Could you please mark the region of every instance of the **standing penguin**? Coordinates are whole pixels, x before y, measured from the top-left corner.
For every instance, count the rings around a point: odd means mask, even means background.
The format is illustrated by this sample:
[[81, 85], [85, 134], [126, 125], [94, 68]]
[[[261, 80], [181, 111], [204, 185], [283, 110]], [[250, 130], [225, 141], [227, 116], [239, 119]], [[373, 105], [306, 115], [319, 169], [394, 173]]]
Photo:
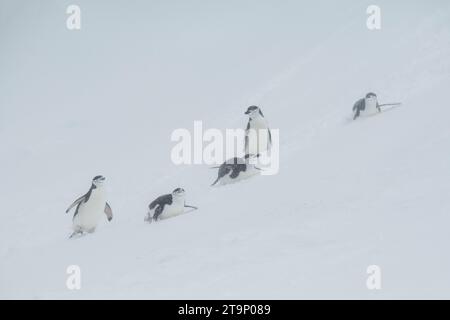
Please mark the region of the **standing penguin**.
[[373, 114], [376, 110], [381, 113], [381, 109], [377, 99], [377, 95], [374, 93], [370, 92], [366, 94], [365, 98], [360, 99], [354, 104], [353, 109], [354, 115], [353, 120], [354, 120], [360, 116], [361, 111], [363, 111], [368, 114]]
[[88, 192], [73, 202], [66, 211], [67, 214], [72, 208], [76, 207], [73, 219], [73, 229], [74, 231], [70, 237], [86, 232], [90, 233], [94, 232], [99, 221], [105, 213], [109, 222], [113, 219], [112, 209], [106, 201], [106, 193], [104, 185], [105, 178], [100, 175], [93, 178], [91, 186]]
[[259, 173], [258, 168], [254, 164], [250, 164], [249, 160], [250, 156], [246, 155], [244, 158], [240, 158], [236, 157], [228, 160], [218, 167], [212, 167], [215, 168], [219, 168], [218, 173], [218, 177], [211, 186], [215, 186], [219, 182], [223, 185], [241, 180], [257, 174]]
[[245, 113], [249, 116], [249, 118], [246, 129], [245, 134], [245, 154], [248, 155], [258, 156], [262, 153], [270, 150], [272, 144], [271, 137], [271, 133], [267, 121], [262, 112], [260, 108], [256, 106], [250, 106]]
[[[149, 207], [149, 211], [145, 220], [146, 221], [151, 222], [152, 220], [156, 221], [159, 219], [164, 219], [172, 217], [179, 215], [183, 213], [185, 207], [196, 209], [198, 209], [197, 207], [191, 206], [185, 204], [185, 190], [182, 188], [176, 188], [171, 194], [167, 194], [160, 196], [150, 203]], [[153, 216], [150, 214], [154, 210]]]

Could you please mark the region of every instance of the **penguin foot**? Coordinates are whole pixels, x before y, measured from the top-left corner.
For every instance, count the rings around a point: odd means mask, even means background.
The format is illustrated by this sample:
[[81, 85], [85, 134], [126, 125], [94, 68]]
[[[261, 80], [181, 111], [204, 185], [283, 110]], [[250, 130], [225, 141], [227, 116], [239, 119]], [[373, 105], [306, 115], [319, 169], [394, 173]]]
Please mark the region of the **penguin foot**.
[[151, 215], [150, 214], [146, 214], [148, 215], [144, 218], [144, 222], [152, 223], [153, 220]]
[[69, 239], [71, 239], [77, 236], [81, 236], [83, 235], [83, 231], [74, 231], [69, 237]]

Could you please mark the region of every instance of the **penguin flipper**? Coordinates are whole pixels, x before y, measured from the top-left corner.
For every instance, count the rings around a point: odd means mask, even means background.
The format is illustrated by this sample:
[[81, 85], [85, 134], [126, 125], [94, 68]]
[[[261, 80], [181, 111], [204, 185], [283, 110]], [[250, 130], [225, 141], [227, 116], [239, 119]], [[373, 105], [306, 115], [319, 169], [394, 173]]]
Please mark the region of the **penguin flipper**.
[[219, 177], [210, 185], [213, 186], [217, 184], [217, 183], [220, 179], [220, 177]]
[[269, 151], [272, 145], [272, 140], [271, 131], [268, 127], [268, 147]]
[[238, 170], [232, 170], [234, 171], [230, 174], [230, 178], [235, 179], [239, 176], [239, 172], [241, 171]]
[[164, 206], [165, 205], [160, 205], [155, 209], [153, 217], [154, 222], [155, 220], [156, 222], [159, 216], [163, 212]]
[[247, 154], [248, 154], [249, 144], [249, 135], [250, 125], [250, 121], [248, 121], [247, 126], [245, 131], [244, 148], [244, 153]]
[[247, 133], [245, 136], [244, 151], [245, 154], [248, 154], [249, 146], [249, 137]]
[[85, 194], [74, 201], [65, 212], [68, 213], [73, 207], [77, 206], [86, 199], [86, 194]]
[[158, 205], [165, 204], [172, 204], [172, 195], [170, 194], [166, 194], [161, 196], [160, 196], [150, 203], [149, 208], [151, 210], [152, 210]]
[[108, 221], [111, 221], [113, 219], [113, 215], [112, 210], [109, 204], [107, 203], [106, 202], [104, 211], [107, 217]]
[[227, 164], [227, 162], [226, 162], [220, 166], [219, 169], [218, 173], [218, 177], [211, 186], [212, 186], [216, 185], [219, 180], [228, 174], [232, 171], [233, 165], [231, 164]]

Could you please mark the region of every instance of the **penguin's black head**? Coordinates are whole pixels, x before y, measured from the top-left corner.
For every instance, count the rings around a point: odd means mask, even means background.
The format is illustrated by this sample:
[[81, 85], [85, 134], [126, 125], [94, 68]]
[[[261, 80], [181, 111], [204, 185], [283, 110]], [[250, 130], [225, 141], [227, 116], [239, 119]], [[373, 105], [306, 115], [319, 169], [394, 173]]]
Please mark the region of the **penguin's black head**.
[[245, 113], [246, 114], [250, 116], [251, 118], [258, 114], [263, 117], [263, 114], [261, 110], [258, 106], [250, 106]]
[[92, 181], [92, 184], [96, 187], [103, 184], [103, 182], [107, 179], [101, 175], [97, 175], [99, 176], [95, 176]]
[[182, 188], [175, 188], [177, 189], [173, 190], [172, 195], [174, 196], [181, 197], [179, 196], [184, 196], [185, 192], [186, 191]]
[[366, 98], [376, 98], [377, 97], [375, 93], [371, 92], [370, 92], [366, 94]]

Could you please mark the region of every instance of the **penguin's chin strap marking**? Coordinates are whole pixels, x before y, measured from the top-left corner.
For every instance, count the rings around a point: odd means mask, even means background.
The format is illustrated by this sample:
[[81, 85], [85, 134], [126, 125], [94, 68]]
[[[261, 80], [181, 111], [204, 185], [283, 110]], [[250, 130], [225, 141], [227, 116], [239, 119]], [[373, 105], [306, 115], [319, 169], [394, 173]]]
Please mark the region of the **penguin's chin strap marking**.
[[195, 210], [198, 210], [198, 207], [188, 205], [184, 205], [184, 207], [189, 208], [191, 208]]

